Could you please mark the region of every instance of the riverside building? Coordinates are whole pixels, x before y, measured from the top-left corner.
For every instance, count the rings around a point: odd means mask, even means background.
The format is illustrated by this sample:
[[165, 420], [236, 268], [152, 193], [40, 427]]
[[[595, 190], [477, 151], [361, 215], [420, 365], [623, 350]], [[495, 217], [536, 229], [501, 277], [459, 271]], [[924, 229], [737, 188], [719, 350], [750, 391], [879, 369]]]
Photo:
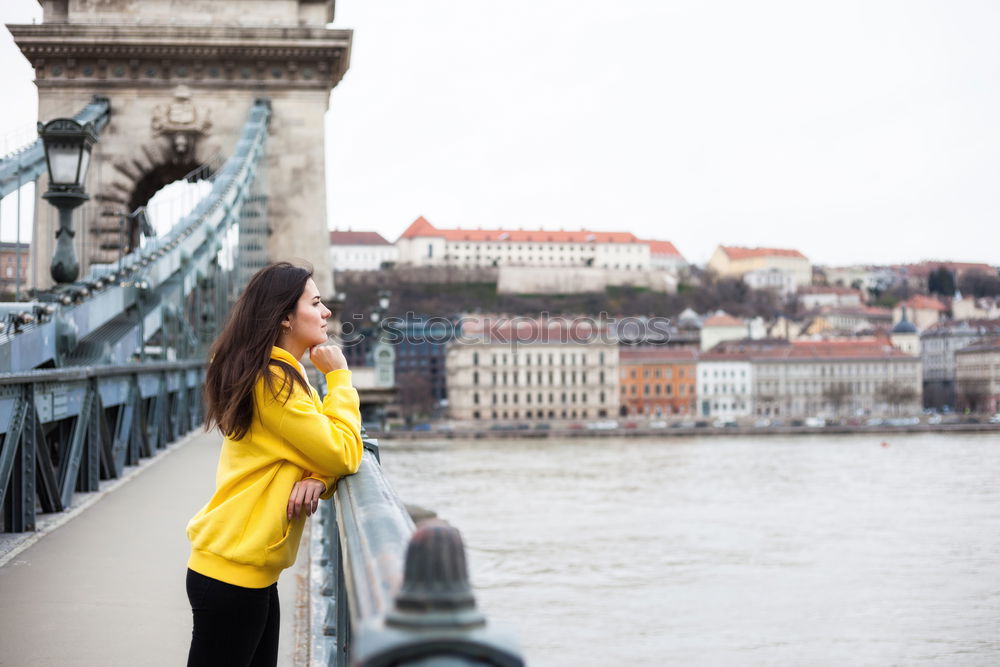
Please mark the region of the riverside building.
[[700, 416], [722, 419], [735, 419], [751, 417], [780, 418], [800, 418], [814, 416], [835, 417], [915, 413], [921, 408], [921, 366], [919, 357], [906, 354], [884, 339], [868, 338], [853, 338], [844, 340], [790, 341], [772, 339], [725, 342], [702, 354], [698, 362], [697, 396]]
[[1000, 336], [977, 342], [957, 351], [955, 355], [957, 402], [958, 409], [979, 412], [1000, 413]]
[[[478, 329], [474, 322], [463, 325], [463, 335], [450, 346], [447, 353], [447, 391], [449, 398], [449, 416], [455, 420], [530, 421], [595, 419], [617, 416], [619, 409], [618, 380], [618, 343], [598, 330], [579, 335], [568, 335], [572, 330], [572, 322], [551, 323], [544, 320], [523, 321], [516, 323]], [[516, 332], [516, 343], [511, 342], [511, 332]]]
[[697, 379], [696, 370], [698, 350], [693, 348], [657, 346], [630, 347], [625, 345], [619, 349], [620, 413], [626, 415], [661, 417], [671, 415], [693, 415], [696, 411], [696, 391]]
[[753, 367], [749, 353], [738, 351], [719, 351], [703, 352], [698, 360], [696, 391], [699, 404], [699, 414], [727, 420], [750, 416], [753, 412]]
[[935, 408], [956, 407], [956, 352], [982, 339], [1000, 335], [1000, 319], [983, 319], [981, 320], [943, 321], [929, 327], [920, 334], [920, 350], [923, 374], [923, 390], [925, 406]]
[[820, 416], [830, 417], [916, 413], [921, 409], [922, 379], [920, 358], [905, 353], [879, 338], [816, 341], [794, 341], [785, 346], [754, 353], [751, 358], [754, 396], [753, 414], [760, 417], [797, 417]]

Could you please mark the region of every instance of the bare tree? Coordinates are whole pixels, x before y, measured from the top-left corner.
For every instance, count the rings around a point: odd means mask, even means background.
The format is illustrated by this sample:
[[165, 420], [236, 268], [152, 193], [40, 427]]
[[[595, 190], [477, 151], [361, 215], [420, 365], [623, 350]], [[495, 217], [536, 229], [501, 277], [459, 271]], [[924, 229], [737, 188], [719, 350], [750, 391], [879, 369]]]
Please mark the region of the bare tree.
[[978, 412], [986, 409], [989, 395], [984, 383], [980, 382], [964, 384], [960, 387], [956, 397], [956, 407], [961, 411]]
[[849, 385], [842, 383], [835, 383], [830, 385], [823, 390], [823, 397], [832, 407], [835, 415], [840, 417], [841, 408], [848, 402], [852, 393]]
[[878, 395], [880, 399], [890, 407], [890, 411], [894, 414], [898, 414], [900, 407], [913, 402], [917, 397], [917, 393], [913, 388], [898, 382], [886, 382], [879, 386]]
[[424, 374], [412, 372], [408, 372], [396, 376], [398, 391], [398, 400], [401, 414], [409, 425], [416, 419], [430, 416], [435, 404], [431, 383], [428, 377]]

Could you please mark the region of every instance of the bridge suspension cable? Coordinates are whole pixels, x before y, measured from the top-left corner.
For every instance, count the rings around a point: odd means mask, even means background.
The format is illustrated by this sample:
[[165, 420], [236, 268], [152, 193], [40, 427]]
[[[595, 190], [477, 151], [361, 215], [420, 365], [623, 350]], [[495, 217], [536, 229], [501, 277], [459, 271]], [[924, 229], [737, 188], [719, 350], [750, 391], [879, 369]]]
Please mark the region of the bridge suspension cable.
[[266, 184], [262, 176], [263, 157], [271, 111], [269, 100], [259, 98], [252, 106], [232, 156], [213, 174], [211, 191], [165, 235], [153, 238], [112, 264], [93, 264], [84, 280], [36, 292], [33, 301], [0, 305], [0, 372], [20, 372], [36, 368], [102, 364], [122, 364], [145, 359], [150, 351], [163, 360], [199, 357], [211, 341], [233, 299], [254, 269], [267, 261], [261, 236], [266, 236]]

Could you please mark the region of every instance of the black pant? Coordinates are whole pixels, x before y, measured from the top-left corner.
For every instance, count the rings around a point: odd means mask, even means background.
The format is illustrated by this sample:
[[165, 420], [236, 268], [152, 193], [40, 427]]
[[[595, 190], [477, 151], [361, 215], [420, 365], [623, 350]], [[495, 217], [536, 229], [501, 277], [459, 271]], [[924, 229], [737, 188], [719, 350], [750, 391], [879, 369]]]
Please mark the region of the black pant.
[[258, 589], [234, 586], [187, 569], [186, 587], [193, 614], [193, 630], [188, 662], [189, 667], [211, 666], [215, 667], [230, 666], [272, 667], [277, 664], [280, 614], [277, 584]]

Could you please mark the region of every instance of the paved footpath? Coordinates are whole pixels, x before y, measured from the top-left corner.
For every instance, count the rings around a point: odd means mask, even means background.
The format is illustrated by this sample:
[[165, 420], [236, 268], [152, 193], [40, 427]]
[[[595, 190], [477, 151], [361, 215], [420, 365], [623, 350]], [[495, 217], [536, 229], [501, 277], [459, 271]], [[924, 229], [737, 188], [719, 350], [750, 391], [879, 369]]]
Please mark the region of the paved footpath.
[[[211, 496], [221, 439], [217, 433], [207, 434], [199, 430], [138, 469], [134, 477], [103, 494], [93, 503], [0, 566], [0, 666], [21, 667], [80, 665], [176, 666], [185, 664], [190, 641], [191, 614], [185, 591], [186, 560], [190, 549], [184, 532], [187, 521]], [[297, 565], [283, 574], [279, 586], [282, 610], [281, 665], [304, 664], [306, 637], [296, 637], [296, 629], [308, 627], [299, 618], [308, 606], [303, 594], [309, 549], [303, 543]]]

